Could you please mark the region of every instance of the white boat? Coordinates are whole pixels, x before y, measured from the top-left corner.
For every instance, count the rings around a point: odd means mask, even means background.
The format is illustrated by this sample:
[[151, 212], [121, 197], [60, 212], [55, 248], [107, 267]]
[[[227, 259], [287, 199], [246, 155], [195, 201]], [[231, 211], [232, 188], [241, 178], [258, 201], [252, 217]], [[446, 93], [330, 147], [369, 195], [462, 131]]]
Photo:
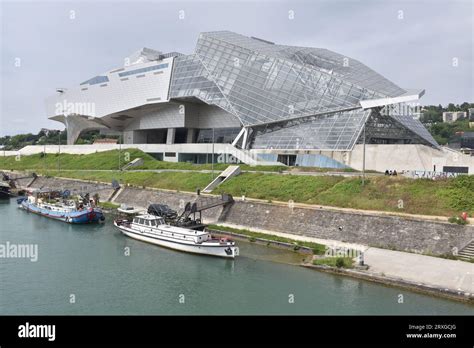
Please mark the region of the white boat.
[[138, 208], [126, 206], [122, 207], [117, 208], [117, 211], [124, 214], [130, 215], [130, 216], [139, 214], [144, 213], [146, 213], [146, 209], [144, 208]]
[[165, 223], [164, 218], [153, 215], [144, 214], [134, 217], [132, 221], [126, 220], [115, 220], [114, 225], [124, 234], [132, 238], [165, 247], [186, 252], [215, 256], [230, 258], [234, 258], [239, 255], [239, 250], [234, 241], [224, 238], [213, 238], [209, 232], [193, 230], [169, 225]]

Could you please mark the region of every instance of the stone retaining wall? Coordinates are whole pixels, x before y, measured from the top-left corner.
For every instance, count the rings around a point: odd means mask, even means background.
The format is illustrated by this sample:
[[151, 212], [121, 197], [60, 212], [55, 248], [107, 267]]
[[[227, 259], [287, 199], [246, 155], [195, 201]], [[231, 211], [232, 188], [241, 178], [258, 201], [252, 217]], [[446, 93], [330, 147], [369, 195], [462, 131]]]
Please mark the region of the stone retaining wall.
[[[92, 196], [96, 193], [98, 193], [101, 201], [106, 201], [113, 191], [114, 191], [111, 186], [112, 185], [91, 183], [83, 181], [69, 180], [62, 179], [53, 177], [38, 177], [33, 183], [30, 187], [33, 188], [38, 188], [58, 190], [69, 190], [73, 195], [75, 191], [76, 192], [88, 193]], [[28, 178], [29, 182], [32, 180]]]
[[331, 239], [346, 242], [406, 251], [432, 253], [437, 255], [451, 253], [454, 247], [460, 248], [474, 238], [474, 227], [432, 221], [414, 220], [401, 217], [385, 216], [378, 216], [320, 209], [292, 208], [263, 203], [247, 202], [239, 202], [231, 208], [226, 216], [225, 222], [235, 224], [243, 225], [249, 228], [256, 228], [324, 239]]
[[[187, 202], [193, 202], [197, 197], [197, 195], [185, 193], [157, 190], [143, 189], [127, 187], [116, 197], [114, 203], [123, 203], [134, 206], [146, 208], [150, 204], [155, 203], [166, 204], [180, 213], [184, 210], [184, 207]], [[218, 207], [204, 211], [202, 215], [204, 222], [209, 223], [216, 222], [220, 215], [223, 207]]]

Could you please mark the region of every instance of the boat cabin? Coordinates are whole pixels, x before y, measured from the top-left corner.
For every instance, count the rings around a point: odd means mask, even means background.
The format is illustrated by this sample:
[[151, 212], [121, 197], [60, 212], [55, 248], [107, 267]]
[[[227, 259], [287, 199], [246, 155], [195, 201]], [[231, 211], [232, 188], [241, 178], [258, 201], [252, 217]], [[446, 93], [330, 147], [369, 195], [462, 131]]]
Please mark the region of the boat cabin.
[[134, 217], [130, 227], [142, 233], [151, 234], [164, 238], [182, 241], [192, 241], [196, 243], [201, 243], [211, 239], [211, 235], [206, 231], [198, 231], [170, 225], [165, 222], [164, 218], [155, 215], [145, 214]]
[[163, 218], [155, 216], [149, 215], [141, 215], [133, 218], [133, 223], [147, 227], [156, 227], [160, 225], [165, 225], [165, 222]]

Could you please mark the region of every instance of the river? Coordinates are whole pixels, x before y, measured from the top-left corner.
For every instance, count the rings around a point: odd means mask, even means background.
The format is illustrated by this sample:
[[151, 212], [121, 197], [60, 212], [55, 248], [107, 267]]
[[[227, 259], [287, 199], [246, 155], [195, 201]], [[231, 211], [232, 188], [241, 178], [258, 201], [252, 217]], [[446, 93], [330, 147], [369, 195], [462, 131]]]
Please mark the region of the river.
[[[302, 256], [294, 252], [271, 248], [247, 242], [239, 242], [241, 256], [233, 260], [222, 259], [182, 253], [137, 241], [124, 236], [114, 228], [110, 219], [101, 225], [70, 225], [21, 211], [13, 200], [0, 202], [0, 244], [37, 244], [38, 258], [35, 263], [26, 258], [0, 258], [0, 314], [113, 314], [150, 314], [157, 315], [186, 314], [311, 314], [323, 315], [336, 314], [350, 315], [361, 314], [474, 314], [473, 306], [345, 277], [328, 274], [285, 263], [274, 261], [297, 262]], [[403, 294], [403, 303], [399, 303], [399, 294]]]

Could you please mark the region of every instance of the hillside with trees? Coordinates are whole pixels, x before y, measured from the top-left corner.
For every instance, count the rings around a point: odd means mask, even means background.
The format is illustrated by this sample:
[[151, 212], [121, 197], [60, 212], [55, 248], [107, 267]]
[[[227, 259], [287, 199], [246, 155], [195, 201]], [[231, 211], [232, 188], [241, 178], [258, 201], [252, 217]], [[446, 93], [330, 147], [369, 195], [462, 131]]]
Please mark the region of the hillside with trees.
[[[67, 134], [66, 130], [59, 132], [59, 130], [47, 130], [43, 129], [36, 135], [31, 133], [0, 137], [0, 146], [4, 146], [3, 150], [17, 150], [29, 145], [58, 145], [59, 141], [63, 145], [67, 144]], [[91, 131], [81, 134], [75, 144], [92, 144], [97, 139], [106, 138], [118, 138], [115, 136], [106, 136], [98, 133], [100, 131]]]
[[430, 132], [439, 144], [444, 145], [458, 141], [460, 132], [474, 131], [474, 129], [469, 129], [469, 121], [467, 117], [459, 119], [457, 121], [450, 123], [444, 123], [442, 116], [443, 112], [465, 111], [467, 114], [469, 108], [474, 108], [474, 103], [469, 103], [465, 102], [459, 105], [451, 103], [446, 107], [432, 105], [424, 106], [420, 120]]

